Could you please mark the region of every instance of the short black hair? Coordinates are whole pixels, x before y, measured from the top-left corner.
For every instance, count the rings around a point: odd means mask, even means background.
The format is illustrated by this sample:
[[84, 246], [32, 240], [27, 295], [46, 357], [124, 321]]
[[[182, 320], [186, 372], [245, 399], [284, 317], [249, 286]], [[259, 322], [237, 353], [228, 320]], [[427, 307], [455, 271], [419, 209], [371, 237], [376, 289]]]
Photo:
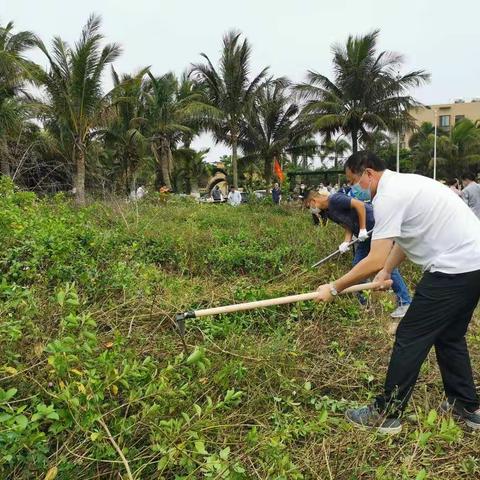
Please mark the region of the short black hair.
[[372, 152], [368, 151], [360, 151], [351, 155], [346, 162], [344, 167], [346, 171], [347, 167], [352, 173], [357, 174], [363, 173], [366, 168], [370, 168], [376, 171], [383, 171], [387, 168], [385, 162]]
[[467, 172], [469, 171], [462, 173], [462, 180], [468, 180], [475, 181], [476, 179], [476, 175], [475, 175], [471, 172]]
[[447, 179], [446, 181], [446, 185], [451, 186], [456, 185], [458, 182], [459, 181], [455, 178], [451, 179]]

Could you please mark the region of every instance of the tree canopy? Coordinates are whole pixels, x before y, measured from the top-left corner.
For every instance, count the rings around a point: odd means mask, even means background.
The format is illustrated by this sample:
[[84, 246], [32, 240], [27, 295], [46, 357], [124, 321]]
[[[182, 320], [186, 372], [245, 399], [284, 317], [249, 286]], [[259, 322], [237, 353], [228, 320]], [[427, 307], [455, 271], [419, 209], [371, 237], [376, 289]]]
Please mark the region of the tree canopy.
[[[207, 149], [192, 149], [192, 142], [202, 133], [209, 133], [216, 143], [222, 143], [232, 148], [226, 167], [234, 185], [251, 184], [254, 178], [268, 188], [273, 181], [275, 160], [283, 169], [340, 167], [348, 153], [367, 148], [378, 151], [392, 167], [396, 148], [392, 140], [397, 133], [412, 132], [410, 144], [401, 151], [401, 169], [431, 175], [434, 137], [432, 125], [415, 126], [410, 111], [419, 104], [412, 95], [412, 89], [428, 81], [428, 73], [420, 69], [402, 73], [403, 57], [398, 53], [378, 50], [379, 30], [362, 35], [349, 35], [345, 42], [332, 47], [333, 77], [309, 69], [304, 82], [294, 84], [286, 78], [270, 76], [268, 66], [252, 72], [253, 49], [247, 38], [236, 30], [228, 31], [223, 38], [218, 64], [205, 53], [180, 76], [172, 72], [156, 74], [151, 65], [134, 72], [119, 73], [113, 66], [122, 50], [118, 43], [107, 43], [101, 31], [101, 18], [91, 14], [73, 46], [56, 36], [48, 46], [31, 31], [16, 31], [12, 21], [0, 28], [0, 132], [1, 172], [25, 187], [45, 191], [71, 190], [80, 206], [86, 202], [86, 193], [105, 192], [128, 194], [142, 183], [179, 192], [196, 193], [208, 177]], [[459, 176], [464, 169], [477, 169], [480, 161], [479, 123], [466, 119], [456, 123], [449, 132], [437, 131], [438, 171], [444, 176]], [[35, 48], [43, 52], [48, 62], [46, 70], [29, 59], [29, 52]], [[113, 87], [106, 91], [104, 78], [110, 66]]]

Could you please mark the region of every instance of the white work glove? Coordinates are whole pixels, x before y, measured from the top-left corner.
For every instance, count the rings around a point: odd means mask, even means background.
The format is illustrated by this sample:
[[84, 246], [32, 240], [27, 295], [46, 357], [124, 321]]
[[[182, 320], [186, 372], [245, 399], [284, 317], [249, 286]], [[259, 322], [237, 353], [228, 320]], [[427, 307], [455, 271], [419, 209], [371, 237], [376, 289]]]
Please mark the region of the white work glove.
[[361, 243], [362, 242], [368, 239], [369, 237], [368, 233], [366, 229], [360, 229], [358, 237], [358, 239]]
[[349, 242], [344, 242], [339, 245], [338, 250], [342, 253], [344, 253], [348, 251], [350, 247], [349, 246]]

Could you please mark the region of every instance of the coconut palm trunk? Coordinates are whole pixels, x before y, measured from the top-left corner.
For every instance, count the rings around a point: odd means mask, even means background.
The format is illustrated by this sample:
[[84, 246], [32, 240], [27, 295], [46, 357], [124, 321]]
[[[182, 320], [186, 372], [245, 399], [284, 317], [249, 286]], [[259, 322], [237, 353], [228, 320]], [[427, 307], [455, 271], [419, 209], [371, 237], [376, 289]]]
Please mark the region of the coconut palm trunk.
[[168, 171], [168, 177], [170, 180], [171, 182], [174, 167], [174, 163], [172, 151], [170, 142], [168, 140], [168, 146], [166, 150], [168, 162], [167, 161]]
[[170, 175], [170, 165], [174, 162], [171, 158], [172, 155], [169, 142], [167, 138], [160, 138], [160, 144], [152, 143], [152, 151], [154, 155], [156, 162], [156, 187], [164, 186], [171, 190], [172, 190], [172, 185]]
[[136, 169], [134, 169], [131, 165], [128, 167], [127, 174], [127, 195], [131, 192], [136, 192], [137, 184], [137, 180]]
[[85, 151], [83, 146], [78, 146], [77, 149], [75, 162], [76, 166], [75, 183], [75, 190], [76, 188], [75, 197], [75, 201], [78, 206], [84, 206], [86, 202], [85, 199]]
[[171, 152], [169, 140], [164, 138], [161, 142], [160, 161], [160, 165], [163, 183], [170, 190], [172, 190], [172, 187], [170, 175], [170, 165], [173, 163], [171, 157], [172, 156]]
[[197, 194], [199, 193], [199, 189], [198, 178], [194, 175], [193, 174], [190, 178], [190, 194]]
[[8, 147], [7, 142], [4, 137], [4, 139], [0, 140], [0, 173], [5, 176], [11, 176], [9, 157]]
[[265, 158], [264, 174], [266, 185], [267, 191], [268, 189], [269, 191], [272, 180], [273, 170], [274, 158]]
[[352, 146], [352, 153], [354, 154], [358, 152], [358, 130], [354, 130], [351, 132]]
[[238, 169], [237, 165], [238, 161], [238, 155], [237, 151], [238, 143], [237, 145], [238, 139], [236, 134], [232, 135], [232, 166], [233, 182], [233, 186], [238, 189]]
[[5, 156], [2, 152], [1, 161], [1, 174], [5, 176], [9, 176], [11, 175], [9, 162], [7, 156]]

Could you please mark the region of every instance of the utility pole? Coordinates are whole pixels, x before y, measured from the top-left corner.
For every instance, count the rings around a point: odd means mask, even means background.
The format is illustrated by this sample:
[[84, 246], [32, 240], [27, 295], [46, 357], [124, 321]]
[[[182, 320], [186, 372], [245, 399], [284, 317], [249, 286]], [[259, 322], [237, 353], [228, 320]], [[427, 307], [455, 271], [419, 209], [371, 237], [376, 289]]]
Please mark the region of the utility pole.
[[437, 156], [437, 111], [438, 110], [434, 109], [434, 145], [433, 172], [433, 179], [436, 180], [436, 176]]
[[[400, 93], [397, 88], [397, 118], [398, 122], [397, 133], [397, 141], [396, 162], [396, 170], [398, 174], [400, 171], [400, 121], [399, 100], [399, 93]], [[400, 71], [397, 71], [397, 85], [400, 85], [400, 77], [401, 79]]]
[[397, 133], [397, 142], [396, 161], [396, 170], [398, 174], [400, 171], [400, 134], [398, 130]]

